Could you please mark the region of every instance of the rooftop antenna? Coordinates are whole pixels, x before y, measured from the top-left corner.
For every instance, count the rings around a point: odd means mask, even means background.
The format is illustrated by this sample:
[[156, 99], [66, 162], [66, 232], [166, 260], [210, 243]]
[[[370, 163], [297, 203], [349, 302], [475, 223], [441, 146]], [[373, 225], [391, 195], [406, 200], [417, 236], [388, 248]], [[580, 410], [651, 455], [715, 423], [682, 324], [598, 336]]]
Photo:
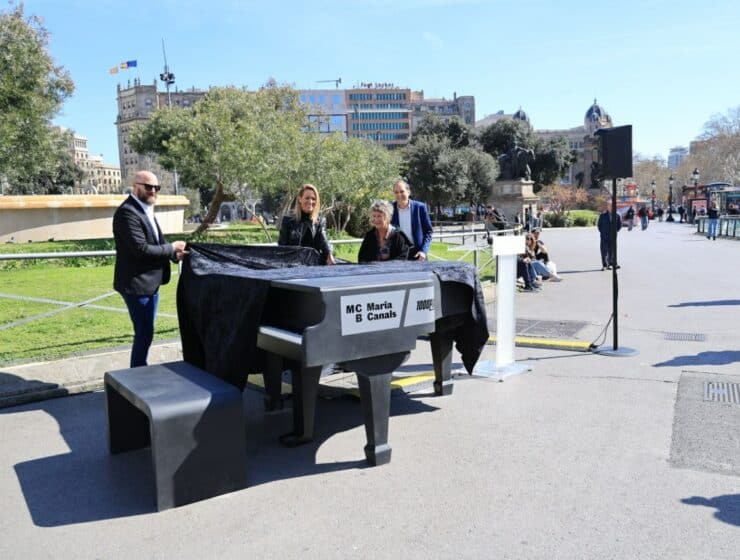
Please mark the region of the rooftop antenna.
[[[162, 43], [164, 62], [164, 71], [160, 75], [160, 80], [164, 82], [167, 94], [168, 108], [171, 108], [171, 101], [170, 86], [175, 83], [175, 75], [170, 71], [167, 63], [164, 39], [162, 37]], [[174, 194], [178, 196], [178, 174], [176, 168], [173, 171], [173, 180]]]
[[170, 86], [175, 83], [175, 75], [169, 71], [169, 68], [167, 63], [165, 47], [164, 39], [162, 37], [162, 44], [164, 60], [164, 71], [160, 75], [160, 80], [164, 82], [167, 93], [168, 103], [168, 107], [171, 107]]
[[332, 82], [335, 83], [335, 87], [337, 90], [339, 86], [342, 82], [342, 81], [341, 77], [337, 79], [321, 80], [317, 81], [317, 83], [328, 83]]

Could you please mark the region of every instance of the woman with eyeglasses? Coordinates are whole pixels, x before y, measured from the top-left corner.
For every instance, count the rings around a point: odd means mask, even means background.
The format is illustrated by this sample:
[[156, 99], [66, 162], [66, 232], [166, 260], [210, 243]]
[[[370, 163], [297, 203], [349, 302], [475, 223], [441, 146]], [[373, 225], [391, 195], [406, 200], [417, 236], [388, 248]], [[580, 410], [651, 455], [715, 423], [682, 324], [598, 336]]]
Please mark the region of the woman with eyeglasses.
[[326, 232], [326, 219], [319, 216], [320, 208], [320, 200], [317, 188], [311, 184], [305, 184], [300, 187], [292, 215], [283, 216], [277, 245], [288, 246], [294, 246], [311, 247], [317, 250], [321, 255], [326, 264], [333, 265], [335, 262]]
[[363, 263], [401, 259], [407, 260], [415, 255], [414, 246], [408, 238], [400, 229], [396, 229], [391, 223], [393, 212], [393, 207], [390, 202], [378, 200], [371, 207], [371, 223], [374, 227], [365, 235], [358, 254], [358, 262]]

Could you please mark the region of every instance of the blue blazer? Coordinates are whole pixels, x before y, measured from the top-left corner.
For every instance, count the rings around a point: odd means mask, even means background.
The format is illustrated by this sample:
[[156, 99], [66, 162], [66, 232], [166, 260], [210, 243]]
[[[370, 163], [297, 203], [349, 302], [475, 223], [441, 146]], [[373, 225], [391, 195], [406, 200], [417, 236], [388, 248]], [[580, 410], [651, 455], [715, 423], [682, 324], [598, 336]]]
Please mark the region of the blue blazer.
[[[430, 250], [433, 228], [426, 204], [414, 200], [410, 200], [411, 221], [412, 231], [412, 241], [417, 252], [420, 251], [428, 255]], [[396, 227], [399, 227], [399, 220], [397, 202], [393, 201], [393, 215], [390, 223]]]

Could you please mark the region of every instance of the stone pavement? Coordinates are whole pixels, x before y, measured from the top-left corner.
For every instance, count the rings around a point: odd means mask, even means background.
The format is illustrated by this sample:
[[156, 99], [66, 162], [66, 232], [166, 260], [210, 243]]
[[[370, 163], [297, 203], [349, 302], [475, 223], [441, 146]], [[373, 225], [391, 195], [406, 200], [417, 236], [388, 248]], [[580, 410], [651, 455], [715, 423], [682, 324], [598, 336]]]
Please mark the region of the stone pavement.
[[[101, 391], [0, 409], [0, 504], [0, 558], [72, 557], [302, 558], [737, 558], [740, 517], [740, 404], [721, 402], [717, 388], [740, 383], [740, 338], [738, 331], [740, 245], [730, 240], [707, 241], [682, 224], [652, 223], [647, 231], [620, 232], [619, 344], [639, 350], [636, 356], [624, 358], [518, 347], [517, 359], [532, 364], [532, 371], [499, 383], [479, 377], [457, 376], [452, 396], [394, 393], [390, 426], [391, 464], [371, 469], [363, 461], [364, 434], [359, 403], [346, 397], [319, 401], [315, 442], [297, 449], [282, 448], [275, 439], [290, 426], [290, 411], [265, 416], [257, 392], [246, 391], [249, 489], [157, 514], [148, 450], [114, 456], [107, 453], [104, 402]], [[611, 312], [611, 273], [600, 269], [596, 228], [544, 231], [543, 236], [565, 280], [538, 293], [517, 294], [517, 315], [521, 318], [586, 323], [576, 336], [587, 341], [598, 340]], [[420, 342], [404, 370], [430, 369], [429, 345]], [[63, 369], [57, 364], [47, 365], [46, 382]], [[494, 359], [493, 346], [484, 357]]]

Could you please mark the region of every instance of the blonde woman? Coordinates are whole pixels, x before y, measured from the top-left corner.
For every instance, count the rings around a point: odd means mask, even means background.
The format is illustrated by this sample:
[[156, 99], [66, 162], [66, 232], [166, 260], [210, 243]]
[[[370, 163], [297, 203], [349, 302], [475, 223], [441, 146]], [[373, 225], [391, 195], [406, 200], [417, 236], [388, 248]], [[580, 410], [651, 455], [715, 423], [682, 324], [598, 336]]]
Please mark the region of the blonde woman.
[[310, 184], [303, 184], [300, 189], [296, 198], [296, 202], [293, 213], [284, 217], [281, 224], [278, 245], [312, 247], [318, 251], [327, 264], [333, 265], [335, 262], [330, 244], [327, 239], [326, 230], [326, 222], [324, 218], [319, 216], [320, 208], [320, 200], [317, 188]]

